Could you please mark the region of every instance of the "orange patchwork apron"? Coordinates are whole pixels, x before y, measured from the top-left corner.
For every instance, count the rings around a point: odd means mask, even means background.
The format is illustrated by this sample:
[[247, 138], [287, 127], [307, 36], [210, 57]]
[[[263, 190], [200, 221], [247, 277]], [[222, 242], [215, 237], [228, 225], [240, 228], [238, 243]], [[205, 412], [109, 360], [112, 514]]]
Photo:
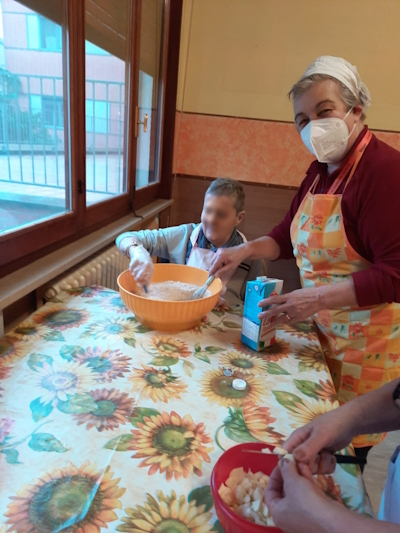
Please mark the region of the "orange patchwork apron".
[[[320, 338], [338, 395], [338, 399], [341, 404], [377, 388], [390, 381], [400, 377], [400, 303], [386, 304], [364, 308], [355, 307], [320, 311], [313, 317], [318, 327]], [[352, 273], [370, 268], [370, 263], [359, 255], [350, 244], [346, 235], [341, 208], [342, 195], [335, 192], [351, 169], [346, 187], [351, 179], [363, 154], [373, 135], [369, 131], [365, 135], [331, 187], [327, 194], [313, 194], [319, 179], [319, 175], [302, 202], [293, 220], [291, 227], [291, 239], [303, 287], [318, 287], [351, 279]], [[354, 446], [359, 447], [376, 445], [383, 440], [384, 434], [358, 436], [353, 442]]]

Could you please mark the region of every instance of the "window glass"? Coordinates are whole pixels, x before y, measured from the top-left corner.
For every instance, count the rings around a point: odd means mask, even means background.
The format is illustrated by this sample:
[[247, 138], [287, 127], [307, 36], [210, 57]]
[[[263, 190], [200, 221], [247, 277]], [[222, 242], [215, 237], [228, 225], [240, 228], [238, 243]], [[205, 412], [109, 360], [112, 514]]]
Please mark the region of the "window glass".
[[86, 44], [86, 204], [91, 205], [117, 196], [127, 191], [127, 181], [125, 172], [126, 112], [126, 96], [128, 69], [128, 23], [130, 15], [130, 2], [126, 0], [119, 0], [118, 10], [112, 8], [114, 4], [107, 4], [100, 0], [85, 0], [86, 17], [85, 22]]
[[62, 47], [63, 15], [65, 8], [65, 0], [55, 0], [59, 24], [28, 8], [29, 1], [20, 2], [9, 0], [0, 4], [0, 187], [0, 235], [69, 211], [71, 199], [68, 160], [68, 140], [63, 129], [68, 107], [67, 100], [68, 91], [64, 71], [65, 52]]

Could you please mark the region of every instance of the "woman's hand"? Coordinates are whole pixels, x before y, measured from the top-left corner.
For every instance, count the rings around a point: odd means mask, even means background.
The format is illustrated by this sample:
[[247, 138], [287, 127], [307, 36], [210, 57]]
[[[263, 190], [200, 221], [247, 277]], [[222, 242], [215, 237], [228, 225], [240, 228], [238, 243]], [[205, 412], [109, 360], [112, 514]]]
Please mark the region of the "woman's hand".
[[287, 459], [283, 459], [280, 464], [273, 471], [266, 489], [266, 502], [269, 510], [276, 525], [287, 533], [321, 533], [324, 522], [324, 515], [325, 509], [336, 504], [328, 499], [320, 488], [317, 487], [313, 481], [300, 476], [295, 464]]
[[237, 268], [247, 257], [247, 253], [246, 246], [242, 244], [243, 245], [236, 246], [229, 248], [219, 248], [217, 251], [209, 269], [209, 275], [214, 275], [224, 280], [225, 284], [230, 279]]
[[227, 281], [231, 278], [237, 267], [246, 259], [253, 260], [261, 259], [274, 260], [278, 259], [280, 252], [279, 246], [275, 240], [267, 235], [253, 241], [244, 242], [243, 244], [229, 248], [219, 248], [216, 253], [210, 268], [209, 273]]
[[154, 271], [154, 265], [151, 257], [147, 250], [141, 245], [130, 248], [130, 254], [131, 260], [129, 265], [129, 269], [134, 277], [136, 282], [141, 286], [149, 284], [152, 278]]
[[284, 295], [270, 297], [259, 302], [259, 307], [273, 306], [274, 307], [262, 312], [257, 316], [261, 319], [270, 318], [272, 328], [282, 323], [287, 324], [292, 324], [307, 319], [323, 309], [322, 299], [318, 288], [306, 288], [300, 289]]
[[331, 454], [344, 448], [349, 445], [357, 432], [355, 427], [356, 422], [352, 417], [347, 406], [333, 410], [315, 419], [311, 422], [293, 432], [283, 445], [284, 449], [293, 454], [296, 461], [299, 472], [305, 477], [311, 479], [312, 474], [329, 474], [334, 471], [336, 464], [336, 460]]
[[272, 327], [282, 323], [291, 324], [304, 320], [312, 316], [319, 311], [327, 309], [340, 309], [346, 307], [353, 307], [358, 305], [353, 282], [351, 279], [345, 281], [313, 288], [305, 288], [294, 291], [285, 295], [272, 297], [266, 299], [259, 302], [259, 306], [262, 307], [273, 305], [274, 307], [258, 314], [260, 318], [270, 318]]
[[299, 475], [294, 463], [284, 459], [279, 466], [272, 473], [266, 491], [266, 501], [268, 508], [277, 527], [281, 528], [286, 533], [339, 533], [347, 532], [358, 533], [399, 533], [399, 525], [368, 518], [348, 509], [344, 505], [329, 498], [311, 481]]

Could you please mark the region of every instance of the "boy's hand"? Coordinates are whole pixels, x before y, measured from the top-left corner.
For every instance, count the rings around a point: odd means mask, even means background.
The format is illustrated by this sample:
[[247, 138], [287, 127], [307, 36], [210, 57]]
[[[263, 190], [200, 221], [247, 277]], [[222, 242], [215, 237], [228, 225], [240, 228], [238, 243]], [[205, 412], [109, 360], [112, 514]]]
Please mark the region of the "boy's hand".
[[152, 278], [154, 271], [154, 265], [151, 257], [147, 250], [142, 246], [135, 246], [130, 249], [130, 255], [131, 259], [129, 269], [134, 277], [136, 282], [141, 286], [149, 284]]
[[216, 308], [220, 308], [220, 309], [225, 311], [229, 311], [230, 307], [228, 301], [224, 298], [220, 296], [220, 297], [216, 305]]

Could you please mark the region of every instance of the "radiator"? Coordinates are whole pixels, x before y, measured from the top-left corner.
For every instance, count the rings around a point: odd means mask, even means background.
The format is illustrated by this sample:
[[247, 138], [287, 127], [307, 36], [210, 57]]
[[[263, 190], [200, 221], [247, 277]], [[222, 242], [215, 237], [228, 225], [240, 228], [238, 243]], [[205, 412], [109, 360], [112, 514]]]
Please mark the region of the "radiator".
[[[43, 286], [39, 287], [36, 291], [36, 302], [37, 308], [41, 307], [45, 301], [52, 299], [63, 290], [79, 287], [94, 285], [98, 285], [118, 291], [117, 279], [119, 274], [129, 267], [129, 259], [120, 253], [116, 245], [112, 244], [100, 251], [97, 255], [89, 257], [69, 269]], [[144, 223], [138, 230], [143, 229], [155, 230], [159, 228], [159, 221], [158, 216]], [[157, 262], [157, 258], [153, 258], [153, 262]]]
[[51, 281], [51, 285], [47, 285], [44, 289], [43, 296], [44, 300], [49, 300], [53, 298], [63, 290], [79, 287], [94, 285], [99, 285], [110, 288], [118, 291], [117, 278], [119, 274], [128, 268], [129, 264], [129, 259], [120, 253], [117, 247], [113, 245], [102, 253], [95, 257], [78, 264], [58, 277]]

